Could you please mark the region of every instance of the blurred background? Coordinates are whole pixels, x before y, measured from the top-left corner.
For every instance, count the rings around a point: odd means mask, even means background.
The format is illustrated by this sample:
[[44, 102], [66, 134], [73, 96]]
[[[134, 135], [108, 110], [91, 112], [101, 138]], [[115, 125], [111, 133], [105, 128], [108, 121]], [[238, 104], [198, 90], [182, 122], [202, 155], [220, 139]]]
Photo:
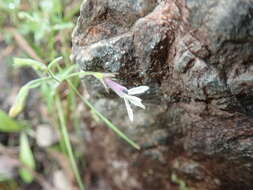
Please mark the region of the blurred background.
[[[72, 77], [66, 82], [59, 84], [55, 81], [47, 81], [44, 67], [51, 63], [52, 68], [50, 72], [57, 73], [58, 77], [65, 76], [76, 69], [70, 61], [71, 45], [71, 34], [78, 17], [80, 8], [81, 0], [0, 0], [0, 190], [11, 190], [22, 189], [26, 190], [49, 189], [67, 190], [74, 189], [84, 189], [84, 179], [83, 175], [85, 163], [84, 156], [84, 146], [82, 130], [85, 125], [83, 121], [87, 121], [89, 113], [86, 113], [85, 106], [80, 103], [80, 99], [69, 88], [67, 83], [71, 83], [72, 87], [81, 91], [79, 86], [80, 82], [79, 77]], [[74, 146], [73, 150], [70, 143]]]

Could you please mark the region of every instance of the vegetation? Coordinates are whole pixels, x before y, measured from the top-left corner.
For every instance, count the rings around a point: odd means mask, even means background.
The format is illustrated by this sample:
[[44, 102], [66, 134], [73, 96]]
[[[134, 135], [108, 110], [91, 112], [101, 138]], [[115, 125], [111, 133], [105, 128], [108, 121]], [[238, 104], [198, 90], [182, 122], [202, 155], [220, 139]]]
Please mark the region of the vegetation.
[[[24, 67], [31, 68], [36, 74], [36, 78], [23, 85], [17, 94], [16, 99], [9, 111], [9, 117], [6, 113], [7, 110], [0, 110], [0, 133], [14, 133], [19, 139], [19, 141], [9, 141], [6, 143], [1, 143], [0, 154], [4, 152], [13, 157], [18, 163], [20, 177], [18, 181], [13, 177], [0, 175], [0, 179], [7, 189], [16, 189], [24, 183], [31, 183], [35, 180], [41, 185], [48, 189], [54, 188], [46, 181], [38, 168], [34, 151], [38, 149], [37, 145], [33, 143], [35, 134], [32, 122], [26, 120], [25, 116], [18, 116], [26, 107], [27, 99], [31, 90], [36, 88], [46, 109], [46, 114], [47, 118], [42, 118], [48, 122], [50, 126], [55, 128], [60, 137], [57, 143], [49, 147], [45, 147], [43, 151], [47, 153], [52, 151], [67, 157], [80, 190], [85, 189], [83, 181], [77, 164], [83, 156], [74, 150], [71, 144], [70, 131], [78, 136], [80, 133], [80, 127], [82, 120], [81, 115], [77, 112], [80, 101], [102, 121], [118, 135], [135, 148], [139, 150], [139, 146], [122, 133], [119, 129], [93, 107], [93, 105], [84, 97], [80, 91], [80, 78], [91, 75], [100, 80], [104, 73], [84, 72], [77, 72], [77, 67], [69, 60], [71, 49], [71, 32], [74, 26], [73, 21], [77, 18], [81, 2], [73, 0], [26, 0], [22, 1], [18, 0], [8, 0], [4, 1], [0, 1], [0, 28], [2, 36], [1, 41], [12, 51], [17, 48], [21, 50], [15, 58], [10, 60], [13, 69], [18, 70]], [[18, 146], [20, 151], [16, 152], [9, 151]], [[17, 166], [16, 163], [12, 166]]]

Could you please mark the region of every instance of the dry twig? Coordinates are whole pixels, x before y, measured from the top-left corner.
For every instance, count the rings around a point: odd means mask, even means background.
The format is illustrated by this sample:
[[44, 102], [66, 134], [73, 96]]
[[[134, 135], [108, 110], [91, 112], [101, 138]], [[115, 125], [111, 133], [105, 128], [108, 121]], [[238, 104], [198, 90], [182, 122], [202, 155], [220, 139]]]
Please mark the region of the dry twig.
[[19, 34], [15, 28], [9, 27], [5, 29], [7, 30], [7, 31], [12, 33], [20, 48], [24, 50], [29, 56], [38, 61], [44, 63], [44, 62], [36, 53], [26, 40], [23, 36]]

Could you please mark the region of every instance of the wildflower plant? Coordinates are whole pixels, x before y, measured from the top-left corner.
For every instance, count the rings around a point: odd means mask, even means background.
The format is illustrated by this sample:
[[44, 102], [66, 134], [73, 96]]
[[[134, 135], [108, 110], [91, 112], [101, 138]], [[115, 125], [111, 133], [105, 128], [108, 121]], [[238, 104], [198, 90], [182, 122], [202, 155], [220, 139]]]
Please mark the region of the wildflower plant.
[[[63, 59], [60, 57], [55, 59], [47, 65], [43, 63], [30, 59], [14, 58], [14, 66], [19, 67], [30, 67], [35, 70], [40, 78], [31, 81], [26, 84], [20, 89], [15, 101], [9, 112], [9, 117], [16, 117], [23, 109], [29, 94], [29, 90], [34, 88], [49, 89], [45, 92], [48, 94], [49, 104], [55, 104], [59, 119], [63, 142], [63, 148], [68, 155], [77, 181], [81, 190], [84, 190], [84, 186], [81, 179], [75, 159], [74, 155], [67, 130], [67, 125], [65, 120], [60, 96], [57, 92], [57, 88], [64, 80], [68, 85], [71, 91], [75, 93], [84, 103], [87, 106], [111, 129], [120, 137], [135, 148], [140, 149], [139, 145], [133, 141], [122, 132], [92, 105], [88, 100], [83, 97], [71, 79], [76, 77], [76, 78], [80, 79], [86, 76], [93, 76], [99, 80], [104, 86], [107, 93], [110, 89], [115, 92], [118, 96], [124, 100], [129, 119], [133, 122], [133, 111], [130, 105], [130, 103], [145, 110], [145, 106], [142, 104], [142, 100], [136, 96], [145, 92], [150, 88], [147, 86], [140, 86], [128, 89], [115, 81], [116, 73], [87, 72], [86, 71], [74, 72], [77, 69], [75, 65], [69, 66], [62, 70], [58, 63]], [[32, 153], [29, 148], [29, 144], [25, 143], [27, 151], [22, 151], [28, 154], [25, 155], [21, 155], [21, 161], [31, 169], [35, 169], [35, 164]], [[33, 178], [26, 169], [21, 169], [20, 172], [24, 180], [31, 182]], [[30, 161], [28, 162], [24, 161], [27, 156]], [[28, 142], [27, 137], [25, 140]]]
[[[63, 59], [60, 57], [55, 59], [47, 65], [43, 63], [30, 59], [14, 58], [14, 67], [29, 67], [35, 70], [40, 78], [32, 80], [26, 84], [20, 89], [18, 95], [17, 93], [16, 99], [9, 112], [9, 116], [16, 117], [23, 109], [26, 103], [26, 100], [29, 95], [29, 90], [36, 88], [41, 88], [41, 90], [48, 88], [46, 92], [49, 100], [49, 104], [53, 104], [54, 107], [56, 107], [60, 123], [59, 123], [61, 134], [62, 144], [60, 140], [61, 149], [65, 150], [70, 160], [71, 165], [77, 181], [81, 190], [84, 190], [84, 186], [81, 179], [75, 159], [70, 141], [64, 114], [62, 110], [62, 104], [60, 96], [56, 88], [63, 82], [67, 82], [68, 85], [71, 91], [77, 95], [90, 110], [94, 113], [111, 129], [120, 137], [136, 149], [140, 149], [139, 145], [133, 141], [122, 132], [92, 105], [88, 100], [83, 97], [71, 79], [76, 78], [80, 79], [86, 76], [93, 76], [102, 82], [107, 92], [109, 88], [114, 91], [119, 97], [124, 99], [128, 114], [130, 120], [133, 121], [133, 112], [129, 104], [129, 102], [144, 109], [146, 107], [142, 104], [142, 100], [134, 95], [143, 93], [148, 90], [148, 86], [141, 86], [129, 89], [130, 90], [114, 81], [116, 74], [114, 73], [87, 72], [85, 71], [75, 72], [76, 68], [77, 69], [75, 65], [69, 66], [63, 69], [59, 67], [59, 63]], [[32, 179], [25, 170], [21, 170], [23, 176], [26, 176], [25, 180], [32, 180]], [[29, 158], [33, 158], [31, 151], [28, 151], [29, 155]], [[35, 163], [31, 162], [33, 167], [28, 166], [32, 169], [34, 169], [34, 164]]]
[[[34, 60], [28, 59], [14, 58], [14, 66], [18, 67], [22, 67], [27, 66], [33, 68], [38, 74], [40, 78], [33, 80], [29, 82], [21, 88], [18, 94], [14, 103], [9, 112], [10, 117], [16, 117], [23, 109], [30, 89], [41, 87], [47, 85], [52, 87], [50, 91], [51, 100], [57, 93], [57, 87], [66, 80], [71, 90], [76, 93], [87, 106], [98, 115], [100, 119], [106, 123], [116, 134], [125, 140], [136, 149], [141, 149], [138, 145], [130, 139], [97, 110], [89, 101], [82, 96], [73, 84], [69, 79], [76, 77], [80, 79], [86, 76], [93, 76], [99, 80], [104, 86], [107, 92], [109, 92], [108, 89], [110, 89], [115, 92], [118, 96], [124, 100], [128, 115], [130, 120], [133, 121], [133, 111], [130, 105], [130, 103], [145, 110], [145, 106], [142, 104], [142, 100], [138, 97], [134, 96], [145, 92], [150, 88], [147, 86], [141, 86], [128, 89], [115, 81], [116, 73], [112, 73], [90, 72], [86, 71], [74, 72], [76, 70], [76, 66], [72, 66], [64, 70], [59, 70], [58, 63], [63, 58], [59, 57], [54, 60], [47, 65]], [[54, 73], [53, 71], [58, 69], [58, 72]]]
[[[116, 73], [111, 73], [91, 72], [85, 71], [75, 72], [73, 71], [77, 69], [75, 65], [65, 69], [66, 70], [59, 70], [58, 65], [59, 61], [63, 58], [61, 57], [55, 59], [47, 65], [34, 60], [28, 59], [14, 58], [14, 66], [19, 67], [23, 67], [25, 66], [33, 68], [38, 74], [40, 78], [33, 80], [29, 82], [20, 89], [15, 101], [8, 114], [12, 117], [16, 117], [23, 109], [30, 89], [42, 87], [46, 85], [51, 86], [50, 92], [51, 100], [57, 93], [57, 88], [62, 82], [67, 81], [69, 86], [72, 91], [76, 93], [87, 106], [98, 115], [100, 119], [106, 123], [116, 134], [125, 140], [136, 149], [140, 149], [139, 145], [138, 145], [130, 139], [123, 133], [104, 116], [99, 112], [96, 109], [89, 101], [82, 96], [70, 80], [71, 78], [76, 77], [80, 79], [86, 76], [93, 76], [99, 80], [104, 86], [108, 93], [108, 88], [115, 92], [118, 96], [124, 100], [129, 118], [133, 122], [133, 111], [130, 106], [129, 102], [145, 110], [145, 106], [142, 104], [142, 100], [134, 95], [141, 94], [147, 91], [150, 88], [147, 86], [141, 86], [128, 89], [114, 81], [115, 79]], [[53, 70], [58, 70], [58, 72], [54, 73]]]

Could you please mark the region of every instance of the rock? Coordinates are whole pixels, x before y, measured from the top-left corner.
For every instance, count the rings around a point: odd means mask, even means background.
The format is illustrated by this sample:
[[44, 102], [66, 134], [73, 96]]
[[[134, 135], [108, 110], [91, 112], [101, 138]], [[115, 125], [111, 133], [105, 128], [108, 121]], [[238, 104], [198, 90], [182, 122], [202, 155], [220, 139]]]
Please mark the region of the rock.
[[39, 125], [38, 127], [37, 125], [36, 134], [36, 141], [38, 145], [39, 146], [43, 147], [47, 147], [52, 145], [58, 141], [59, 137], [60, 136], [58, 136], [56, 131], [52, 129], [53, 128], [47, 125]]
[[64, 171], [58, 170], [54, 172], [53, 175], [53, 181], [54, 187], [58, 190], [68, 190], [72, 189], [71, 184], [63, 172]]
[[[92, 145], [97, 142], [98, 134], [102, 133], [107, 143], [98, 145], [102, 151], [98, 152], [94, 148], [89, 149], [88, 155], [95, 155], [103, 157], [103, 167], [110, 167], [110, 162], [117, 160], [128, 163], [123, 172], [133, 175], [117, 174], [116, 170], [102, 174], [95, 172], [99, 179], [108, 186], [116, 185], [118, 190], [125, 186], [129, 189], [171, 189], [173, 185], [166, 178], [175, 171], [193, 188], [211, 190], [232, 189], [253, 189], [252, 167], [253, 155], [253, 127], [253, 34], [253, 1], [249, 0], [161, 0], [136, 1], [110, 0], [86, 0], [83, 4], [78, 22], [73, 34], [73, 42], [72, 59], [84, 70], [108, 72], [118, 72], [118, 78], [120, 83], [128, 87], [143, 85], [150, 85], [150, 91], [141, 97], [147, 106], [146, 110], [135, 110], [135, 122], [129, 123], [123, 102], [116, 96], [106, 94], [100, 83], [90, 78], [84, 80], [96, 108], [108, 117], [128, 135], [142, 146], [142, 150], [139, 154], [121, 146], [109, 131], [95, 132]], [[114, 180], [114, 175], [131, 176], [132, 181], [138, 180], [138, 186], [127, 186], [129, 177], [123, 177], [111, 185], [108, 181], [111, 175]], [[180, 161], [180, 167], [175, 169], [172, 163], [176, 160]], [[155, 174], [142, 168], [154, 170]], [[114, 151], [119, 155], [111, 156]], [[91, 173], [95, 167], [90, 167]]]
[[227, 84], [233, 95], [244, 94], [250, 94], [252, 97], [252, 92], [245, 92], [252, 88], [253, 79], [249, 76], [252, 75], [252, 63], [251, 59], [253, 50], [253, 23], [252, 16], [253, 2], [249, 1], [235, 0], [236, 1], [224, 0], [201, 1], [195, 0], [186, 0], [186, 3], [190, 11], [190, 21], [193, 27], [200, 36], [206, 37], [206, 45], [208, 45], [209, 49], [212, 53], [211, 57], [207, 61], [216, 66], [224, 79], [227, 79]]
[[19, 162], [16, 160], [10, 157], [2, 155], [0, 155], [0, 181], [8, 179], [10, 179], [16, 176], [17, 172], [16, 170], [19, 165]]
[[123, 34], [125, 35], [118, 36], [109, 40], [99, 41], [101, 42], [93, 43], [91, 46], [78, 48], [74, 51], [78, 52], [78, 55], [76, 55], [76, 62], [80, 65], [83, 70], [95, 70], [100, 71], [107, 70], [111, 72], [119, 72], [120, 68], [122, 67], [122, 63], [129, 61], [128, 58], [128, 54], [130, 53], [132, 46], [132, 36], [129, 34]]

